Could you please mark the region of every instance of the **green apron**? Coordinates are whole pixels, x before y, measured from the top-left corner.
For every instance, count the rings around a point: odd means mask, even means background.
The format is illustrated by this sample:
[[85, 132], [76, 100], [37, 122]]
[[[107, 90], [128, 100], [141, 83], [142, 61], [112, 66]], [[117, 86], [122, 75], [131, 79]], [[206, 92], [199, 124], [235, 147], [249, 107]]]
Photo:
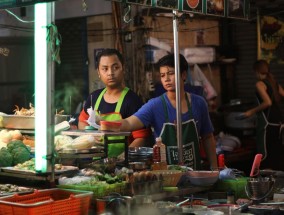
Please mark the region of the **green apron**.
[[[125, 97], [125, 96], [129, 90], [129, 88], [125, 87], [122, 92], [118, 101], [116, 105], [115, 111], [111, 113], [105, 114], [100, 114], [100, 117], [104, 120], [110, 121], [114, 121], [122, 119], [122, 117], [120, 113], [120, 108], [121, 110], [122, 103]], [[124, 152], [124, 144], [126, 143], [115, 143], [113, 144], [109, 144], [108, 147], [108, 157], [116, 157], [122, 153]], [[95, 110], [97, 111], [104, 94], [105, 94], [106, 90], [106, 87], [100, 94], [95, 104], [94, 109]], [[116, 140], [120, 139], [124, 140], [126, 138], [123, 136], [117, 136], [113, 137], [107, 137], [111, 140]]]
[[[199, 146], [199, 138], [196, 126], [196, 123], [192, 116], [192, 111], [191, 106], [189, 102], [187, 94], [186, 95], [186, 100], [188, 108], [190, 120], [182, 123], [182, 134], [183, 156], [183, 163], [188, 166], [194, 169], [201, 169], [201, 160]], [[159, 97], [161, 98], [163, 103], [166, 119], [166, 123], [164, 123], [160, 136], [163, 142], [166, 146], [167, 152], [167, 162], [169, 165], [174, 164], [178, 164], [178, 154], [177, 139], [176, 124], [169, 122], [169, 118], [168, 113], [166, 102], [164, 98], [165, 94]]]

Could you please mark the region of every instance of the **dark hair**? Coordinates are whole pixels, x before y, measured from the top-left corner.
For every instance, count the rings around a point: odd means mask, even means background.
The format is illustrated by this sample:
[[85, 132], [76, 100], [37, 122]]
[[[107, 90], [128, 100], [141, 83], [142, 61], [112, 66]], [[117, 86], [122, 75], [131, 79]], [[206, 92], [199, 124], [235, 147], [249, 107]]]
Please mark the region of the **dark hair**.
[[[165, 66], [173, 67], [174, 69], [175, 65], [175, 55], [173, 54], [169, 54], [165, 56], [160, 59], [157, 63], [158, 68]], [[181, 73], [188, 70], [188, 63], [185, 58], [182, 54], [179, 54], [180, 64], [180, 73]]]
[[279, 93], [279, 88], [278, 84], [275, 79], [271, 72], [270, 73], [270, 68], [269, 63], [265, 60], [258, 60], [253, 64], [253, 68], [254, 72], [255, 72], [266, 75], [266, 78], [271, 85], [273, 90], [273, 94], [276, 102], [279, 102], [281, 99], [281, 97]]
[[97, 65], [96, 67], [98, 68], [100, 63], [101, 57], [104, 56], [109, 56], [116, 55], [123, 66], [124, 64], [124, 59], [121, 53], [116, 49], [103, 49], [102, 51], [97, 54], [96, 59], [96, 63], [97, 61], [96, 65]]

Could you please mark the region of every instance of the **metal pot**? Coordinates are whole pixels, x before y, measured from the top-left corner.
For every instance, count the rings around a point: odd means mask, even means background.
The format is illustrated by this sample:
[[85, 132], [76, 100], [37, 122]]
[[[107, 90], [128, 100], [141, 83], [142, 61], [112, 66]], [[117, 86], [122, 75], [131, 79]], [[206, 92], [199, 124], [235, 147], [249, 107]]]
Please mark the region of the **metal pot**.
[[275, 181], [274, 179], [270, 177], [266, 177], [262, 178], [263, 177], [260, 177], [256, 178], [249, 178], [245, 187], [245, 190], [248, 197], [253, 200], [259, 201], [267, 197], [272, 193], [274, 186]]
[[240, 120], [236, 118], [243, 112], [229, 112], [225, 114], [225, 126], [230, 128], [243, 129], [252, 129], [256, 128], [256, 116], [252, 116], [245, 119]]

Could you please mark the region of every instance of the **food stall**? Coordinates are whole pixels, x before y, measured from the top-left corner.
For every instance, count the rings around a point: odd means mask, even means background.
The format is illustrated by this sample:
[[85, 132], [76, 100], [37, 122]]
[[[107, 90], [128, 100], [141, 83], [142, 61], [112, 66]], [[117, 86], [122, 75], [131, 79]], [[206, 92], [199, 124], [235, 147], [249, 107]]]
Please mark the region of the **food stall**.
[[[200, 173], [185, 169], [150, 170], [152, 166], [142, 167], [128, 168], [129, 157], [137, 152], [131, 154], [131, 150], [145, 150], [140, 148], [128, 150], [127, 143], [128, 132], [83, 131], [71, 130], [67, 127], [59, 127], [60, 135], [72, 136], [75, 140], [78, 136], [90, 135], [93, 137], [99, 137], [104, 139], [104, 144], [101, 148], [92, 144], [82, 149], [74, 148], [61, 148], [57, 151], [59, 159], [70, 159], [89, 160], [94, 157], [107, 158], [107, 145], [112, 142], [107, 137], [114, 136], [125, 136], [125, 155], [124, 162], [120, 163], [120, 174], [115, 175], [109, 175], [115, 173], [112, 161], [104, 160], [106, 163], [101, 164], [91, 162], [90, 168], [79, 168], [86, 163], [74, 162], [66, 168], [59, 166], [58, 170], [54, 164], [57, 161], [54, 152], [53, 138], [55, 131], [48, 133], [49, 129], [54, 129], [54, 121], [52, 112], [47, 107], [52, 107], [52, 99], [48, 99], [46, 105], [42, 108], [44, 111], [42, 115], [46, 116], [48, 127], [43, 127], [44, 137], [47, 141], [46, 150], [43, 154], [39, 154], [39, 160], [43, 160], [47, 161], [47, 166], [38, 168], [32, 167], [36, 170], [29, 171], [18, 169], [5, 167], [1, 168], [0, 177], [4, 176], [35, 180], [41, 180], [59, 183], [59, 188], [77, 190], [83, 191], [75, 193], [88, 202], [88, 196], [92, 195], [92, 202], [97, 211], [91, 211], [98, 214], [103, 213], [108, 209], [115, 214], [131, 214], [131, 210], [138, 214], [142, 207], [156, 214], [162, 213], [177, 214], [186, 209], [191, 210], [190, 208], [197, 202], [211, 209], [217, 208], [216, 205], [209, 207], [208, 197], [207, 193], [215, 189], [223, 192], [234, 188], [236, 192], [246, 187], [245, 181], [238, 187], [234, 187], [229, 183], [228, 187], [221, 186], [216, 188], [219, 176], [219, 172], [212, 171], [206, 172], [207, 176], [191, 175], [191, 173]], [[177, 22], [177, 10], [203, 13], [203, 8], [202, 4], [195, 7], [200, 9], [184, 9], [185, 2], [180, 10], [180, 3], [164, 5], [162, 1], [157, 1], [157, 6], [153, 2], [144, 4], [131, 1], [125, 1], [130, 4], [139, 4], [143, 6], [149, 6], [173, 9], [175, 42], [175, 52], [178, 53]], [[265, 196], [272, 187], [274, 182], [268, 181], [268, 187], [261, 193]], [[223, 14], [216, 10], [207, 10], [215, 15], [226, 16], [223, 4]], [[36, 135], [37, 130], [19, 130], [26, 134]], [[52, 83], [48, 83], [51, 85], [47, 86], [47, 97], [50, 98], [51, 94], [48, 90], [52, 90]], [[47, 74], [48, 80], [52, 79], [52, 67]], [[106, 201], [117, 203], [110, 207], [106, 207]], [[4, 207], [6, 198], [0, 204], [0, 210]], [[36, 128], [41, 126], [42, 122], [36, 122]], [[36, 145], [35, 154], [37, 154], [37, 149], [43, 145]], [[183, 177], [185, 178], [182, 185], [178, 184]], [[87, 211], [86, 206], [82, 206], [82, 211]], [[207, 180], [211, 179], [214, 181], [206, 181], [200, 183], [203, 179]], [[120, 193], [116, 196], [111, 195], [113, 192]], [[108, 165], [113, 167], [109, 173]], [[36, 143], [42, 140], [36, 137]], [[105, 204], [101, 210], [101, 201]], [[42, 106], [39, 102], [35, 107]], [[97, 170], [103, 168], [103, 173]], [[242, 192], [238, 197], [244, 197]], [[145, 155], [138, 153], [138, 157]], [[133, 201], [129, 207], [129, 200]], [[178, 207], [181, 205], [191, 207]], [[179, 110], [176, 118], [179, 118]], [[210, 204], [215, 205], [213, 200]], [[35, 119], [40, 116], [36, 114]], [[179, 128], [181, 122], [178, 120]], [[66, 197], [66, 194], [59, 194]], [[5, 124], [3, 128], [8, 128]], [[179, 151], [180, 156], [183, 151]], [[37, 161], [32, 165], [37, 165]], [[117, 205], [122, 205], [120, 209]], [[249, 197], [254, 200], [252, 195]], [[181, 79], [177, 76], [177, 80]], [[40, 96], [36, 94], [36, 98]], [[210, 210], [213, 215], [215, 213]]]

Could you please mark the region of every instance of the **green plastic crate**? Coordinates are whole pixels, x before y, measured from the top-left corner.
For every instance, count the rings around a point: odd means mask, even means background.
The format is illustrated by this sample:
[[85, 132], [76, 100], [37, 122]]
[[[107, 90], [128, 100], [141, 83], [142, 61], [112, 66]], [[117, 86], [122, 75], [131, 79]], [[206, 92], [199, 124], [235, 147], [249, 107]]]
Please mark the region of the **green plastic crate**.
[[244, 177], [242, 178], [238, 178], [234, 180], [235, 179], [218, 180], [215, 187], [216, 191], [221, 191], [226, 192], [230, 191], [230, 190], [235, 192], [235, 198], [236, 200], [240, 198], [248, 198], [245, 191], [245, 187], [247, 184], [248, 177]]

